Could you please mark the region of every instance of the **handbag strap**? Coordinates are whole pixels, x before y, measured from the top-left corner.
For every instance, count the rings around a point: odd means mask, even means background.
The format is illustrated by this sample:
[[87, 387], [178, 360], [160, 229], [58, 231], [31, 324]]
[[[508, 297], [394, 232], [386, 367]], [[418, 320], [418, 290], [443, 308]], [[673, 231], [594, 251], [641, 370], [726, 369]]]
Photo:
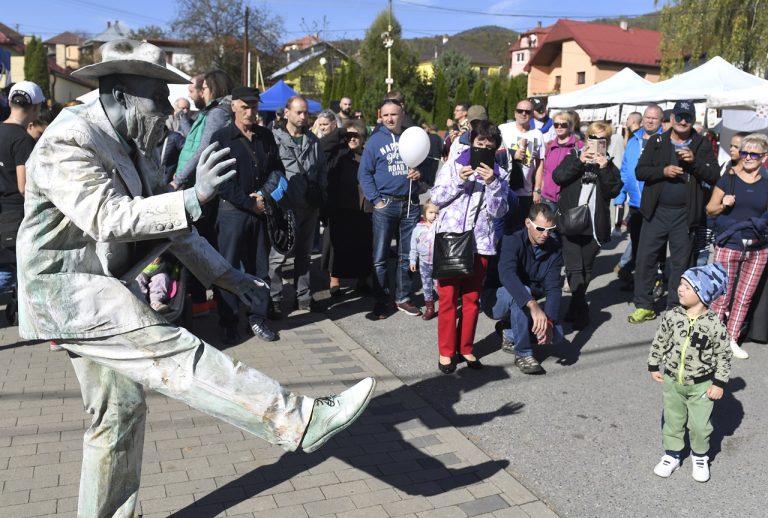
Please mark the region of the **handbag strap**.
[[[474, 228], [476, 224], [481, 209], [485, 191], [485, 185], [483, 184], [480, 197], [473, 220], [472, 228]], [[462, 228], [464, 232], [466, 228], [466, 217], [468, 213], [471, 202], [471, 198], [475, 191], [475, 186], [473, 181], [473, 187], [472, 191], [469, 196], [464, 222]]]
[[587, 199], [585, 205], [589, 205], [589, 203], [591, 199], [591, 197], [595, 189], [595, 183], [593, 183], [593, 184]]

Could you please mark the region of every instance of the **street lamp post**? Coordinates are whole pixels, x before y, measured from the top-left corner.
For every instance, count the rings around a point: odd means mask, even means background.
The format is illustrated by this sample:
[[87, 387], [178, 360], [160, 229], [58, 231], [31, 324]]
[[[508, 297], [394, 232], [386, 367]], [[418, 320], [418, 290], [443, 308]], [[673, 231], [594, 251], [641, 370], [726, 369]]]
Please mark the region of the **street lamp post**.
[[381, 35], [383, 43], [387, 51], [388, 62], [387, 65], [388, 69], [387, 73], [387, 77], [385, 80], [387, 87], [387, 92], [391, 91], [392, 85], [394, 81], [392, 77], [391, 66], [391, 49], [393, 45], [394, 41], [391, 35], [392, 28], [389, 24], [388, 30]]

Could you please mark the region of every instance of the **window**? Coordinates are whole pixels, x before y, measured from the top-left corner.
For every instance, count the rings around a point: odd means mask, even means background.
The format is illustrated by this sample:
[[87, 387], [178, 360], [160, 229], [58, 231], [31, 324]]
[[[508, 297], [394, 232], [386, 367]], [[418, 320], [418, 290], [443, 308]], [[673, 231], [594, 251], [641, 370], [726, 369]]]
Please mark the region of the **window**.
[[520, 63], [524, 62], [525, 54], [522, 52], [520, 52], [516, 54], [516, 60], [519, 64]]
[[554, 90], [558, 92], [560, 91], [561, 87], [561, 77], [562, 76], [558, 75], [556, 76], [555, 77], [555, 81]]
[[488, 67], [480, 67], [479, 70], [480, 76], [485, 77], [489, 76], [488, 75], [489, 69]]
[[577, 72], [577, 84], [585, 84], [585, 72], [581, 71], [583, 72]]

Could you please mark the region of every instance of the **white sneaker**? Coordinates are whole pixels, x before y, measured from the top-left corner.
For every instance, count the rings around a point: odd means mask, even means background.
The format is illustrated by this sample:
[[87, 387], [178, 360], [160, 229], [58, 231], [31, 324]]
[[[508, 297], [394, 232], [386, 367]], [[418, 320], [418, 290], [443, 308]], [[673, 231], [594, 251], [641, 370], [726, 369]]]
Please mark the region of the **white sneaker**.
[[740, 347], [736, 341], [730, 340], [730, 347], [734, 357], [740, 359], [747, 359], [749, 356], [747, 352], [741, 347]]
[[665, 478], [669, 477], [670, 475], [680, 467], [680, 459], [665, 454], [662, 458], [660, 462], [656, 465], [654, 469], [654, 473], [658, 476]]
[[691, 455], [692, 465], [692, 475], [695, 480], [699, 482], [707, 482], [710, 477], [708, 462], [708, 456], [697, 456]]

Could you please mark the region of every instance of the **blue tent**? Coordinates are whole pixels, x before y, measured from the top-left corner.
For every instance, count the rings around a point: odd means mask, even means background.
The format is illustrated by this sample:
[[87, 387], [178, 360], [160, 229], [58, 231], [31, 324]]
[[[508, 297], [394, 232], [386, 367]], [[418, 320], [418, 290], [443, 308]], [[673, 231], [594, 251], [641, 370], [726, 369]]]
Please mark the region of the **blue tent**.
[[[298, 95], [295, 91], [282, 80], [280, 80], [261, 94], [260, 95], [259, 111], [274, 111], [280, 108], [284, 108], [287, 101], [290, 97]], [[309, 113], [319, 112], [321, 109], [321, 104], [313, 100], [307, 99]]]

